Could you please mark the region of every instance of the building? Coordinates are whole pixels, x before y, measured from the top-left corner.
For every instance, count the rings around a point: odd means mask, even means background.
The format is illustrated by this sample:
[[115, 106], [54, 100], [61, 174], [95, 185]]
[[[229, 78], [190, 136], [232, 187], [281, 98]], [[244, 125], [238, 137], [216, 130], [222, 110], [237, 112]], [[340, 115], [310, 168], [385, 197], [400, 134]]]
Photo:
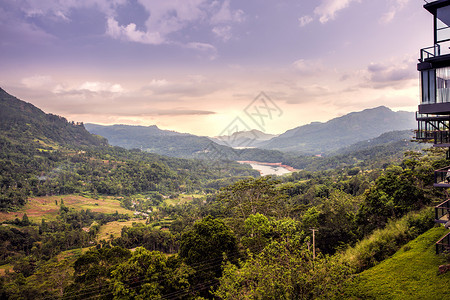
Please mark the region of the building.
[[[448, 147], [447, 158], [450, 159], [450, 0], [439, 0], [425, 4], [423, 7], [433, 15], [433, 25], [434, 45], [420, 50], [419, 62], [417, 68], [420, 73], [421, 100], [416, 115], [416, 119], [418, 123], [418, 129], [416, 132], [416, 139], [428, 142], [432, 142], [434, 147]], [[439, 223], [445, 224], [446, 227], [450, 226], [450, 198], [435, 207], [435, 221]], [[450, 166], [434, 171], [435, 180], [434, 187], [450, 187]], [[436, 252], [439, 253], [445, 250], [450, 250], [450, 231], [436, 243]]]

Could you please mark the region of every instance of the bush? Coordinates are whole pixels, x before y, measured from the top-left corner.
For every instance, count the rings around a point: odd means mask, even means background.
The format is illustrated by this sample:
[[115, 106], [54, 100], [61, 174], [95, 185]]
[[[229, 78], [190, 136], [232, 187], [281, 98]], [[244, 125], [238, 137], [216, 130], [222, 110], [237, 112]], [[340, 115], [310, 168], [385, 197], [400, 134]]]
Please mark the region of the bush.
[[409, 213], [402, 218], [395, 221], [390, 221], [385, 228], [376, 230], [369, 236], [357, 243], [354, 247], [348, 248], [342, 253], [342, 258], [343, 262], [347, 263], [358, 272], [360, 272], [373, 266], [395, 253], [403, 245], [433, 227], [433, 208], [426, 208], [420, 211]]

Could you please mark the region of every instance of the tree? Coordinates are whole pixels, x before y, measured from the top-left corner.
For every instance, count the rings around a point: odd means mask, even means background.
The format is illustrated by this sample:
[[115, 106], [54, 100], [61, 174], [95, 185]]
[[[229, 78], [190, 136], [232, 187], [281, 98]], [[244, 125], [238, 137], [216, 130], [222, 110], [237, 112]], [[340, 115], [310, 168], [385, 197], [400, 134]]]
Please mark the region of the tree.
[[21, 225], [24, 226], [29, 226], [31, 223], [26, 213], [25, 212], [22, 218]]
[[334, 257], [329, 257], [319, 254], [313, 262], [311, 253], [306, 246], [295, 240], [289, 241], [275, 241], [268, 245], [260, 254], [251, 257], [243, 264], [241, 268], [229, 263], [225, 265], [223, 275], [220, 279], [220, 285], [213, 294], [221, 299], [306, 299], [329, 298], [338, 294], [350, 272], [349, 268]]
[[215, 283], [214, 280], [221, 276], [221, 266], [223, 261], [227, 259], [233, 262], [237, 262], [238, 256], [238, 251], [236, 238], [234, 234], [225, 224], [222, 220], [213, 218], [208, 216], [194, 224], [192, 229], [184, 233], [181, 238], [179, 256], [186, 261], [187, 264], [194, 268], [196, 272], [196, 279], [193, 283], [197, 284], [203, 282], [210, 286]]
[[163, 253], [156, 251], [150, 251], [138, 246], [129, 260], [121, 264], [112, 272], [113, 282], [113, 293], [115, 299], [159, 299], [170, 293], [177, 292], [188, 294], [190, 285], [188, 279], [192, 273], [192, 269], [185, 264], [181, 262], [175, 257], [168, 258]]
[[423, 189], [420, 188], [421, 184], [419, 179], [415, 175], [412, 170], [408, 169], [403, 170], [400, 166], [391, 166], [375, 181], [375, 185], [365, 192], [363, 202], [357, 216], [359, 224], [364, 227], [364, 233], [368, 233], [377, 228], [383, 227], [387, 222], [389, 218], [399, 218], [409, 211], [416, 210], [422, 207], [430, 201], [425, 195]]
[[247, 179], [240, 181], [221, 190], [218, 196], [218, 200], [225, 204], [230, 214], [234, 216], [239, 216], [243, 219], [245, 219], [251, 214], [261, 213], [267, 216], [282, 216], [286, 212], [285, 207], [287, 198], [285, 190], [277, 188], [278, 182], [273, 180], [269, 177], [262, 177], [255, 179]]

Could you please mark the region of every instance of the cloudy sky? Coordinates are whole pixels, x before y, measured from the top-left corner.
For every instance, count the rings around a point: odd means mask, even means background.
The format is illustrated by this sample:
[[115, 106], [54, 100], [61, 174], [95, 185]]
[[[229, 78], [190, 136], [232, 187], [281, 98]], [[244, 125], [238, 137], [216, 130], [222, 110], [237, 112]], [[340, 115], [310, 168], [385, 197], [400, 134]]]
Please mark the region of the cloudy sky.
[[[416, 65], [420, 48], [432, 46], [432, 16], [422, 8], [423, 0], [146, 0], [0, 0], [0, 86], [8, 92], [49, 112], [64, 116], [70, 120], [106, 124], [124, 124], [157, 125], [161, 128], [212, 136], [219, 135], [237, 118], [249, 128], [258, 128], [269, 133], [282, 133], [288, 129], [315, 121], [324, 121], [350, 112], [383, 105], [395, 110], [416, 110], [419, 91]], [[256, 122], [249, 110], [266, 116], [264, 124]]]

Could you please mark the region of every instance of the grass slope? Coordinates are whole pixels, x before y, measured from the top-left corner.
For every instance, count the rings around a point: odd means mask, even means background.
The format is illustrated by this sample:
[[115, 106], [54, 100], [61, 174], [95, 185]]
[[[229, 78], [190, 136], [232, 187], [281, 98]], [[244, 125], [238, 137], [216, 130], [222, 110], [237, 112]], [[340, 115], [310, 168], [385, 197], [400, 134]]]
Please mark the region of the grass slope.
[[[40, 222], [42, 218], [49, 220], [55, 220], [60, 208], [61, 199], [63, 199], [65, 206], [76, 209], [78, 211], [82, 209], [89, 209], [94, 212], [113, 213], [117, 212], [121, 214], [128, 214], [130, 217], [133, 216], [133, 212], [120, 206], [120, 202], [117, 200], [109, 197], [98, 199], [98, 200], [77, 195], [62, 195], [58, 196], [47, 196], [30, 198], [25, 206], [17, 212], [8, 212], [10, 213], [0, 212], [0, 222], [7, 220], [13, 220], [16, 218], [22, 219], [25, 212], [31, 221], [36, 222]], [[55, 199], [58, 203], [56, 206]]]
[[106, 241], [110, 241], [111, 239], [111, 235], [115, 238], [120, 237], [123, 226], [132, 227], [133, 222], [134, 223], [144, 223], [147, 221], [145, 220], [132, 220], [128, 221], [121, 222], [117, 221], [109, 222], [106, 224], [101, 226], [97, 236], [97, 241], [105, 240]]
[[450, 283], [450, 273], [438, 275], [438, 266], [447, 262], [443, 257], [435, 254], [435, 242], [448, 231], [442, 227], [438, 227], [430, 230], [420, 236], [403, 247], [394, 255], [376, 266], [365, 271], [359, 274], [352, 283], [350, 283], [347, 289], [347, 298], [354, 299], [443, 299], [450, 296], [450, 291], [448, 287]]

